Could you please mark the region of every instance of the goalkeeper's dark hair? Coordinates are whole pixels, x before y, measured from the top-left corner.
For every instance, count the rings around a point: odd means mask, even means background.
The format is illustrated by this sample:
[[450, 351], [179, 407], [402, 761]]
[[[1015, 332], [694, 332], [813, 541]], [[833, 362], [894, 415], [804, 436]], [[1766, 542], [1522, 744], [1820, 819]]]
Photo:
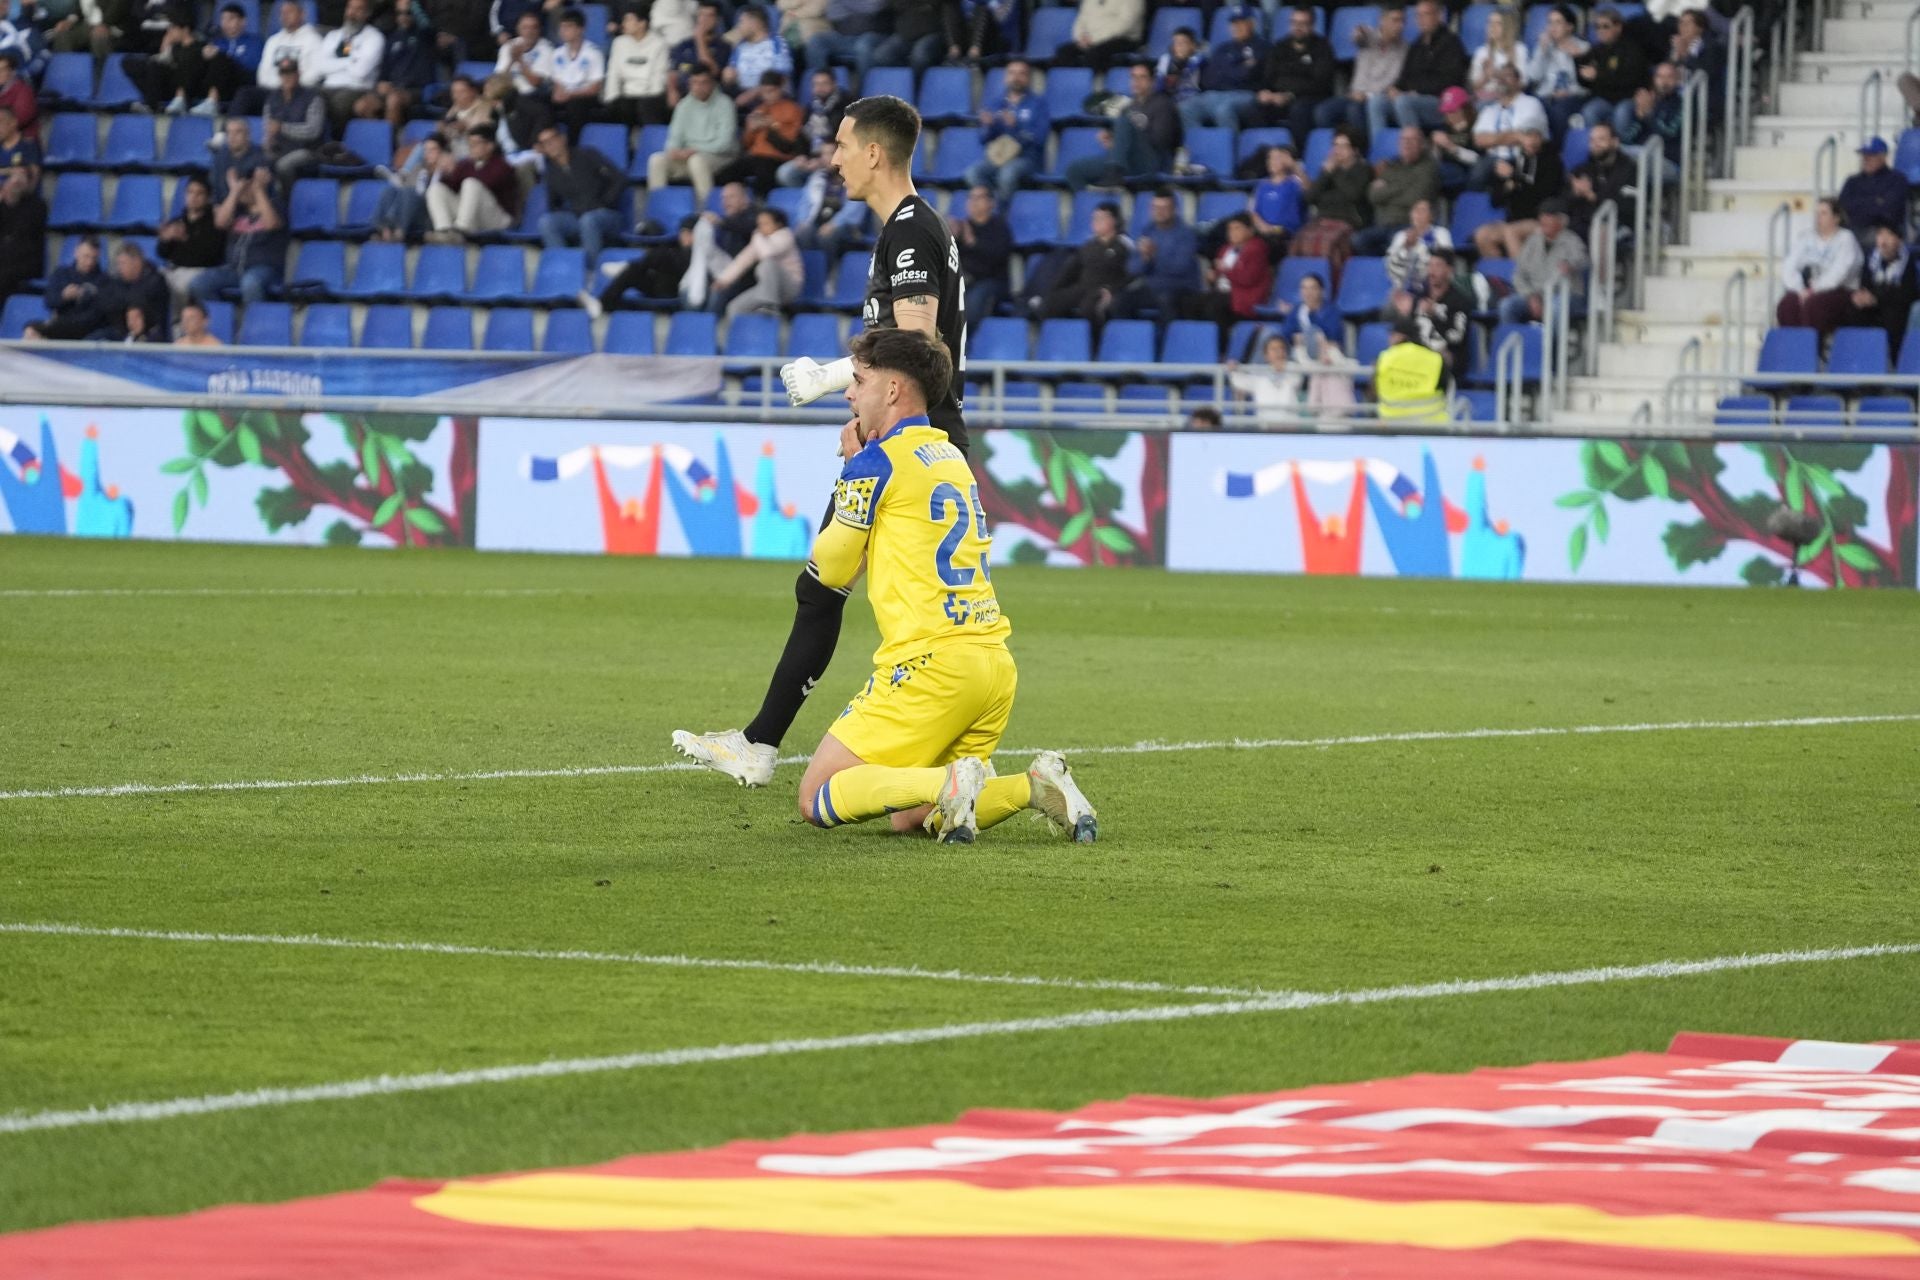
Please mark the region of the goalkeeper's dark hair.
[[874, 370], [900, 374], [914, 382], [922, 392], [929, 407], [947, 396], [953, 377], [953, 366], [950, 356], [941, 342], [917, 330], [893, 328], [878, 328], [865, 331], [851, 343], [851, 353], [856, 361]]
[[921, 133], [922, 123], [920, 115], [910, 103], [892, 95], [876, 95], [859, 99], [846, 108], [846, 116], [853, 121], [856, 134], [865, 141], [879, 143], [894, 167], [904, 171], [910, 168], [913, 153]]

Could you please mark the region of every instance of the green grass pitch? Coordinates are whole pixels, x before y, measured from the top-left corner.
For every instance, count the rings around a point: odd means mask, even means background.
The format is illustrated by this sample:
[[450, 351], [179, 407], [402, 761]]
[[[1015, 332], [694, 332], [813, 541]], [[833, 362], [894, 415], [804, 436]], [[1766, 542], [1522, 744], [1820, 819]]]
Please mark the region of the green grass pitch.
[[[1920, 598], [1916, 594], [1643, 590], [1005, 569], [995, 573], [1022, 675], [1008, 748], [1064, 747], [1101, 815], [1101, 843], [1073, 847], [1021, 818], [958, 850], [864, 828], [816, 832], [797, 819], [793, 764], [764, 792], [686, 771], [0, 801], [0, 921], [555, 948], [1323, 991], [1777, 950], [1920, 941], [1920, 722], [1081, 754], [1074, 748], [1532, 727], [1920, 714]], [[790, 617], [792, 565], [6, 541], [0, 542], [0, 790], [663, 764], [670, 729], [736, 726], [752, 712]], [[970, 1106], [1066, 1107], [1134, 1092], [1203, 1095], [1660, 1047], [1678, 1029], [1849, 1039], [1920, 1038], [1920, 956], [1906, 955], [1635, 982], [998, 1036], [587, 1075], [0, 1135], [0, 1229], [316, 1194], [395, 1175], [446, 1176], [545, 1166], [802, 1131], [946, 1121]], [[0, 933], [0, 1116], [381, 1076], [1166, 1004], [1168, 994], [489, 957]], [[856, 600], [837, 662], [785, 748], [807, 752], [867, 670], [873, 623]]]

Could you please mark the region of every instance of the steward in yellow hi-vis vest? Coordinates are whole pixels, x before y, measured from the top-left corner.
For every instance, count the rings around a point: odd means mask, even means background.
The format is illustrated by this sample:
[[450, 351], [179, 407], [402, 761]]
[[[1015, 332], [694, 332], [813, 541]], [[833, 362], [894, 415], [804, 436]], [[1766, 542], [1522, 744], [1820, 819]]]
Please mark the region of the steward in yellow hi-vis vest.
[[928, 422], [927, 407], [945, 394], [954, 370], [945, 348], [916, 329], [867, 330], [853, 345], [853, 381], [845, 395], [858, 420], [847, 429], [865, 443], [848, 458], [836, 487], [833, 517], [817, 537], [808, 570], [828, 589], [848, 590], [864, 569], [880, 637], [873, 673], [829, 730], [809, 764], [798, 797], [802, 816], [824, 828], [891, 814], [896, 831], [924, 825], [944, 842], [971, 843], [978, 831], [1032, 807], [1083, 843], [1096, 838], [1096, 818], [1058, 752], [1042, 752], [1024, 774], [992, 778], [987, 762], [998, 746], [1013, 705], [1018, 673], [1005, 641], [1012, 629], [995, 596], [990, 573], [991, 541], [977, 483], [962, 452]]
[[1380, 418], [1384, 419], [1427, 422], [1448, 422], [1447, 397], [1444, 387], [1445, 362], [1442, 356], [1420, 342], [1417, 325], [1410, 319], [1402, 319], [1395, 324], [1390, 344], [1375, 360], [1375, 386]]

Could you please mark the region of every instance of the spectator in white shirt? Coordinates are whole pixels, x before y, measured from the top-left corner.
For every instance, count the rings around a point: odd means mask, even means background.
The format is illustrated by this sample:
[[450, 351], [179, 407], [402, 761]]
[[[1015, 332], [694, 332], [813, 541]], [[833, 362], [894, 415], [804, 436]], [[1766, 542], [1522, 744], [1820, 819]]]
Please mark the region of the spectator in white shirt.
[[759, 5], [748, 5], [741, 10], [735, 29], [729, 36], [734, 47], [728, 65], [722, 70], [722, 83], [725, 91], [737, 98], [762, 84], [764, 75], [769, 70], [781, 72], [791, 79], [794, 71], [792, 55], [784, 41], [770, 29], [765, 11]]
[[1519, 157], [1523, 134], [1530, 132], [1549, 133], [1549, 123], [1544, 104], [1522, 91], [1522, 71], [1515, 66], [1503, 66], [1493, 74], [1498, 93], [1496, 100], [1481, 108], [1473, 127], [1473, 140], [1480, 154], [1469, 176], [1468, 187], [1472, 190], [1486, 190], [1491, 182], [1497, 162], [1504, 160], [1511, 162]]
[[381, 32], [369, 23], [369, 0], [348, 0], [343, 25], [325, 37], [309, 62], [303, 62], [302, 83], [316, 83], [326, 97], [336, 128], [352, 115], [355, 102], [378, 82], [384, 56], [385, 40]]
[[1484, 42], [1474, 53], [1469, 68], [1469, 88], [1483, 105], [1499, 98], [1498, 71], [1510, 68], [1519, 70], [1524, 77], [1528, 63], [1528, 50], [1518, 41], [1521, 31], [1518, 17], [1512, 8], [1500, 7], [1488, 15]]
[[[266, 39], [257, 78], [259, 87], [268, 95], [279, 90], [277, 67], [281, 61], [291, 58], [301, 63], [301, 82], [308, 87], [316, 87], [318, 79], [311, 66], [313, 58], [323, 45], [324, 38], [318, 29], [305, 21], [304, 6], [297, 0], [284, 0], [279, 9], [281, 28]], [[257, 114], [257, 111], [241, 110], [240, 114]]]
[[571, 142], [577, 144], [582, 129], [599, 114], [599, 106], [606, 78], [605, 58], [600, 49], [585, 39], [585, 17], [579, 9], [563, 10], [558, 23], [560, 42], [548, 56], [550, 99], [555, 109], [555, 114], [565, 125]]
[[671, 46], [692, 37], [699, 0], [653, 0], [650, 12], [650, 28]]
[[1227, 381], [1234, 391], [1252, 400], [1262, 425], [1272, 426], [1300, 420], [1304, 381], [1300, 373], [1289, 367], [1289, 345], [1284, 337], [1274, 335], [1266, 338], [1263, 344], [1264, 365], [1256, 368], [1242, 368], [1236, 359], [1227, 361]]
[[501, 46], [495, 66], [496, 72], [511, 74], [516, 91], [522, 94], [532, 94], [544, 88], [551, 76], [554, 45], [542, 35], [542, 19], [538, 13], [524, 13], [518, 20], [515, 37]]
[[1851, 304], [1850, 294], [1858, 285], [1864, 259], [1857, 239], [1846, 227], [1837, 200], [1823, 197], [1816, 205], [1814, 224], [1798, 236], [1781, 267], [1788, 290], [1776, 306], [1776, 324], [1783, 327], [1808, 326], [1819, 330], [1823, 336], [1847, 321]]
[[621, 33], [613, 42], [607, 61], [603, 98], [613, 119], [628, 126], [664, 124], [671, 118], [666, 96], [671, 52], [665, 38], [650, 29], [648, 16], [635, 6], [623, 13]]

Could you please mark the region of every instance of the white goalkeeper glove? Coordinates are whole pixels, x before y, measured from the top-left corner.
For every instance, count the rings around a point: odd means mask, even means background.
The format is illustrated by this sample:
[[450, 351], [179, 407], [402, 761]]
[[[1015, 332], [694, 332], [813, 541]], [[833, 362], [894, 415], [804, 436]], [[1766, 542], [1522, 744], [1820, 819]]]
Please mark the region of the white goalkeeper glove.
[[853, 379], [853, 363], [851, 357], [846, 357], [823, 366], [810, 357], [801, 357], [783, 366], [779, 371], [793, 407], [804, 406], [832, 392], [841, 391], [850, 386]]

